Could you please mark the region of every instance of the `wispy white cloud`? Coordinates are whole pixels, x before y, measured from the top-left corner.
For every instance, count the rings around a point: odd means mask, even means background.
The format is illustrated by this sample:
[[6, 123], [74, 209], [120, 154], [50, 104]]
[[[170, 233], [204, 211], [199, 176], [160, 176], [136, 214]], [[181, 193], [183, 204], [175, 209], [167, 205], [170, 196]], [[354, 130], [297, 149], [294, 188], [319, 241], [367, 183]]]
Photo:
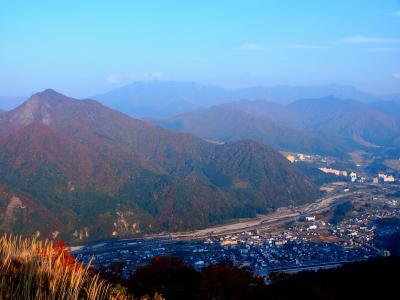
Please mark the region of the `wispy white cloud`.
[[396, 11], [392, 14], [396, 17], [400, 17], [400, 10]]
[[124, 84], [129, 83], [136, 80], [146, 80], [144, 81], [151, 80], [159, 80], [163, 78], [164, 77], [162, 73], [160, 72], [147, 72], [142, 74], [136, 75], [127, 75], [109, 74], [105, 79], [107, 83], [115, 85], [118, 84]]
[[393, 44], [400, 43], [400, 38], [396, 38], [378, 37], [370, 37], [358, 35], [356, 36], [352, 36], [344, 38], [340, 41], [343, 43], [362, 44]]
[[367, 49], [368, 52], [377, 53], [391, 53], [400, 52], [400, 47], [380, 47], [376, 48], [371, 48]]
[[108, 75], [107, 75], [105, 79], [107, 83], [112, 84], [117, 84], [121, 83], [122, 79], [121, 76], [119, 76], [115, 74], [110, 74]]
[[270, 50], [270, 48], [263, 45], [262, 45], [255, 43], [245, 43], [241, 45], [240, 46], [240, 50], [249, 51], [260, 51], [258, 52], [266, 51]]
[[259, 52], [282, 48], [291, 49], [320, 49], [329, 48], [329, 47], [325, 45], [313, 44], [309, 44], [295, 43], [280, 45], [274, 45], [270, 47], [265, 46], [257, 43], [245, 43], [241, 45], [240, 45], [239, 49], [241, 50], [248, 51], [259, 51]]
[[296, 44], [288, 44], [283, 46], [284, 48], [301, 49], [322, 49], [329, 48], [329, 47], [324, 45], [310, 44], [300, 44], [294, 43]]
[[[145, 73], [140, 76], [138, 76], [142, 78], [140, 79], [151, 80], [159, 80], [163, 78], [163, 73], [159, 72], [147, 72], [149, 73]], [[141, 78], [139, 78], [137, 78], [139, 79]]]
[[394, 74], [393, 73], [392, 78], [399, 80], [400, 80], [400, 74]]

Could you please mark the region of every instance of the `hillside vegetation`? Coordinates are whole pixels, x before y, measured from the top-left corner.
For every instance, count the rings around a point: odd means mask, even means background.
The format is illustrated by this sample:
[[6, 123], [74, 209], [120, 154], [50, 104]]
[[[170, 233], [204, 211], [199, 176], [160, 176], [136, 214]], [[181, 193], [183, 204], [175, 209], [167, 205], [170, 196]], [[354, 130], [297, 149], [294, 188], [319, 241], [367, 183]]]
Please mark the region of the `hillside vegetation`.
[[193, 111], [162, 119], [147, 119], [150, 121], [161, 126], [178, 131], [190, 132], [206, 139], [225, 142], [249, 138], [268, 144], [280, 150], [332, 156], [346, 157], [348, 153], [355, 150], [376, 151], [388, 150], [393, 148], [398, 150], [400, 132], [399, 103], [383, 101], [372, 104], [332, 97], [325, 97], [320, 99], [301, 99], [287, 105], [262, 100], [250, 101], [245, 100], [227, 103]]
[[271, 147], [252, 141], [237, 141], [220, 145], [206, 141], [187, 133], [177, 133], [151, 125], [108, 108], [92, 100], [78, 100], [67, 97], [52, 90], [48, 90], [34, 95], [19, 107], [0, 116], [0, 231], [31, 235], [39, 231], [42, 237], [57, 238], [76, 243], [110, 237], [129, 237], [146, 233], [187, 230], [202, 228], [234, 218], [251, 217], [279, 207], [310, 202], [319, 197], [319, 190], [307, 177]]

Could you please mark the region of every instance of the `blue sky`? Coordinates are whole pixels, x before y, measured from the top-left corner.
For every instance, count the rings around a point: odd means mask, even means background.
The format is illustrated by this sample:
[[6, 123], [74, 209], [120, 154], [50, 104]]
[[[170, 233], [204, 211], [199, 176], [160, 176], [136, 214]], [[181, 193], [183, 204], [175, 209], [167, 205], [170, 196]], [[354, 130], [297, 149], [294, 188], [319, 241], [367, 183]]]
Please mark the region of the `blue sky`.
[[0, 8], [0, 95], [27, 95], [46, 88], [53, 88], [76, 97], [85, 97], [138, 80], [174, 80], [195, 81], [220, 85], [233, 88], [254, 85], [274, 85], [278, 84], [303, 85], [332, 83], [349, 84], [368, 91], [382, 94], [400, 92], [400, 0], [303, 0], [191, 1], [39, 1], [2, 0]]

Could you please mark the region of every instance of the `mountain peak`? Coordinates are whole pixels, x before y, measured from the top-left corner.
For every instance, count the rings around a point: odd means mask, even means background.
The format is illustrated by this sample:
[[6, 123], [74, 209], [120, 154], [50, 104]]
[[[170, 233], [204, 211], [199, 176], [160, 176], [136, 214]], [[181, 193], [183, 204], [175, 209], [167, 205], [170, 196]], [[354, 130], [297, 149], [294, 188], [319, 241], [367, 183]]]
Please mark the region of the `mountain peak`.
[[41, 92], [37, 93], [38, 94], [45, 94], [43, 95], [50, 94], [61, 94], [59, 93], [53, 89], [49, 88], [47, 89], [46, 89]]
[[51, 122], [51, 112], [53, 108], [68, 101], [72, 101], [73, 99], [61, 94], [56, 91], [52, 89], [47, 89], [43, 91], [33, 95], [21, 105], [12, 111], [10, 113], [10, 121], [18, 126], [22, 126], [30, 124], [34, 122], [40, 122], [48, 126]]
[[29, 99], [36, 97], [40, 100], [49, 101], [58, 101], [66, 99], [72, 99], [52, 89], [46, 89], [41, 92], [35, 94]]

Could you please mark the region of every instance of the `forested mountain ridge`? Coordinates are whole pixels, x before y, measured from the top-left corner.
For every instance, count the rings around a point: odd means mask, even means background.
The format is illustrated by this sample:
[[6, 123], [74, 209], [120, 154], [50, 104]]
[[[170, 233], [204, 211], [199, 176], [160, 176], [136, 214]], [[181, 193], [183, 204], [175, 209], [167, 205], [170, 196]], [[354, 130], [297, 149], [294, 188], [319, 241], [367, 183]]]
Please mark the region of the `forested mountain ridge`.
[[312, 201], [320, 193], [313, 183], [276, 151], [269, 147], [253, 141], [239, 141], [220, 145], [208, 142], [187, 133], [177, 133], [151, 125], [108, 108], [92, 100], [78, 100], [66, 97], [52, 90], [47, 90], [33, 96], [17, 108], [4, 114], [1, 119], [0, 142], [0, 175], [2, 218], [0, 229], [26, 234], [37, 231], [46, 236], [60, 236], [68, 240], [75, 241], [113, 236], [129, 236], [152, 232], [183, 230], [203, 227], [236, 217], [248, 217], [277, 207]]
[[148, 119], [148, 121], [173, 130], [192, 133], [207, 139], [224, 142], [249, 138], [271, 145], [280, 150], [335, 156], [343, 156], [352, 151], [373, 149], [379, 147], [395, 147], [400, 134], [400, 120], [397, 116], [396, 105], [384, 101], [373, 103], [363, 103], [352, 100], [345, 100], [332, 97], [317, 99], [302, 99], [286, 105], [261, 100], [251, 101], [237, 101], [181, 114], [172, 117], [160, 119]]

